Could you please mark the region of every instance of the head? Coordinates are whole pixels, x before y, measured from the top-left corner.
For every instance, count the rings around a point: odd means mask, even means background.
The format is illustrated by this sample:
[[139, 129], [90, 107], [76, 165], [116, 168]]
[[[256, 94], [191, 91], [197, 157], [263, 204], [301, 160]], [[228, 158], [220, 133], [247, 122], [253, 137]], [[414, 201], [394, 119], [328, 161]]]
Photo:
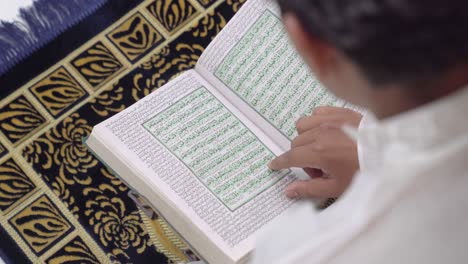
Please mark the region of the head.
[[344, 0], [279, 0], [286, 28], [292, 41], [301, 55], [320, 81], [336, 95], [352, 103], [369, 108], [379, 117], [384, 118], [416, 107], [444, 96], [468, 84], [468, 2], [464, 0]]

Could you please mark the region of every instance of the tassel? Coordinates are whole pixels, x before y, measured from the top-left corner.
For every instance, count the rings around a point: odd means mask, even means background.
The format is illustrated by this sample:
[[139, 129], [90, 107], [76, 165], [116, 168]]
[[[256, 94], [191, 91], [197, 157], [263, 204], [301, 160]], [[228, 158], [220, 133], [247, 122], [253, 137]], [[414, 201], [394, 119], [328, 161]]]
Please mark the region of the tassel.
[[12, 22], [0, 22], [0, 75], [49, 42], [66, 30], [81, 21], [101, 7], [107, 0], [37, 0], [29, 7], [20, 9], [18, 21]]

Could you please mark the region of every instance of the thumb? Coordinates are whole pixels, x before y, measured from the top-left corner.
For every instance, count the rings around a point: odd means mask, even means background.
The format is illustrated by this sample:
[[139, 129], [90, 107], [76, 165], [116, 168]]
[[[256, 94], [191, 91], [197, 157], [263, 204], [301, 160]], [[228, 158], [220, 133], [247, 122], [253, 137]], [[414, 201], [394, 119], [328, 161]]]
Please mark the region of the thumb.
[[333, 196], [336, 192], [336, 182], [334, 179], [326, 178], [313, 178], [315, 179], [303, 180], [298, 180], [290, 184], [286, 189], [286, 196], [291, 199], [308, 198], [328, 198]]

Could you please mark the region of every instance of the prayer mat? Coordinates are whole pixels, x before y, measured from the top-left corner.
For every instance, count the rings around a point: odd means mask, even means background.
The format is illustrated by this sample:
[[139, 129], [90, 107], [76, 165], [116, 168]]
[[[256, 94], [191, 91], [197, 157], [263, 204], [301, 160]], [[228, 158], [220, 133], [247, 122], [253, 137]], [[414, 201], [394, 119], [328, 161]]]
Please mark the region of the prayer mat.
[[19, 10], [19, 17], [14, 21], [6, 22], [0, 20], [0, 75], [4, 73], [10, 68], [36, 50], [76, 23], [85, 18], [105, 3], [106, 0], [70, 0], [66, 1], [60, 0], [35, 0], [32, 5]]
[[204, 49], [246, 0], [111, 0], [104, 5], [110, 9], [119, 4], [120, 15], [111, 12], [109, 21], [102, 14], [84, 22], [66, 32], [0, 77], [0, 201], [0, 257], [18, 263], [176, 263], [189, 260], [194, 255], [163, 219], [150, 216], [138, 208], [128, 196], [130, 189], [93, 156], [82, 143], [82, 139], [90, 134], [93, 126], [126, 108], [163, 85], [180, 73], [193, 67]]

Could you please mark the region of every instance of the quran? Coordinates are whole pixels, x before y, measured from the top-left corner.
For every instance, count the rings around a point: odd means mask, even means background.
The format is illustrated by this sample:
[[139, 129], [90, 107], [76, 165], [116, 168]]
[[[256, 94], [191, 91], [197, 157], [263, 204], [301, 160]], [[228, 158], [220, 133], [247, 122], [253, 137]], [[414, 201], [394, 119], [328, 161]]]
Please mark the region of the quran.
[[314, 108], [322, 105], [345, 106], [344, 102], [331, 95], [315, 78], [290, 43], [281, 22], [279, 8], [272, 0], [248, 0], [206, 49], [193, 69], [185, 72], [125, 110], [94, 127], [86, 143], [91, 150], [134, 190], [147, 200], [203, 259], [210, 263], [242, 263], [247, 262], [254, 248], [255, 237], [265, 225], [287, 212], [295, 202], [284, 197], [284, 188], [294, 180], [306, 176], [301, 170], [272, 171], [267, 168], [268, 162], [289, 149], [291, 141], [296, 135], [295, 121], [300, 117], [311, 113]]

